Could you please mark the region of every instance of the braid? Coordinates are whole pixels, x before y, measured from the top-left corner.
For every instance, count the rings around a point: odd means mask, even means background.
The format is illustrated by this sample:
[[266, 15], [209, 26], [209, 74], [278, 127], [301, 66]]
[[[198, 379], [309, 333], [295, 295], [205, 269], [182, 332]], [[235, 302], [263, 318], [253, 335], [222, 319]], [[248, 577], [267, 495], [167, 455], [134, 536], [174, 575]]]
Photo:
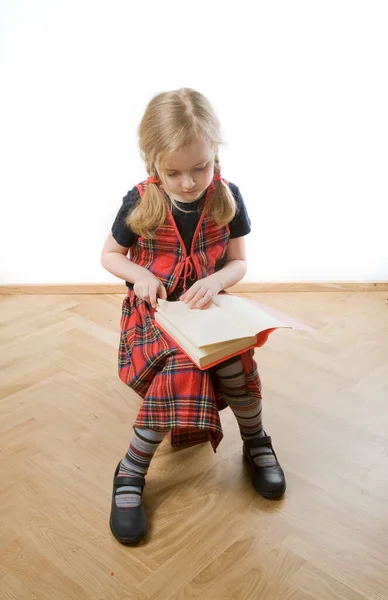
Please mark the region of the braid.
[[[232, 220], [236, 212], [236, 202], [228, 186], [221, 180], [216, 180], [214, 188], [214, 192], [210, 209], [212, 216], [219, 225], [224, 225]], [[218, 152], [216, 152], [214, 160], [214, 176], [217, 176], [221, 175], [221, 166], [218, 154]]]
[[[127, 216], [126, 221], [129, 227], [137, 234], [146, 238], [151, 238], [155, 237], [155, 232], [158, 227], [163, 224], [166, 218], [166, 206], [158, 183], [151, 182], [147, 185], [141, 200], [129, 215]], [[160, 180], [155, 164], [151, 161], [146, 161], [146, 169], [149, 177], [154, 177]]]
[[220, 175], [221, 173], [221, 166], [219, 158], [218, 153], [216, 152], [214, 160], [214, 175]]
[[159, 178], [159, 177], [155, 164], [152, 162], [147, 162], [146, 164], [146, 168], [147, 172], [150, 177], [154, 177]]

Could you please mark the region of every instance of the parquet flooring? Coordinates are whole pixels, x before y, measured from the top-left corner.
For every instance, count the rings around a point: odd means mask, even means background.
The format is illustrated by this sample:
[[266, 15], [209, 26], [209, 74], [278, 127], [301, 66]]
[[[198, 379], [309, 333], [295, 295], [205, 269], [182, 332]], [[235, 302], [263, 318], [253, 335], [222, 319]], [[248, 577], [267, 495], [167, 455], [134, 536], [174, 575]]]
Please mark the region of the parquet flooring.
[[121, 295], [0, 296], [0, 600], [256, 600], [386, 600], [388, 596], [388, 307], [385, 293], [306, 292], [250, 295], [313, 326], [313, 332], [277, 331], [257, 354], [264, 395], [264, 421], [287, 476], [288, 489], [283, 501], [271, 502], [256, 495], [243, 462], [237, 426], [230, 410], [221, 413], [225, 436], [215, 455], [208, 444], [183, 450], [174, 450], [164, 441], [147, 475], [146, 507], [150, 523], [150, 536], [137, 547], [122, 547], [111, 535], [108, 524], [113, 470], [126, 449], [140, 399], [118, 380], [116, 363]]

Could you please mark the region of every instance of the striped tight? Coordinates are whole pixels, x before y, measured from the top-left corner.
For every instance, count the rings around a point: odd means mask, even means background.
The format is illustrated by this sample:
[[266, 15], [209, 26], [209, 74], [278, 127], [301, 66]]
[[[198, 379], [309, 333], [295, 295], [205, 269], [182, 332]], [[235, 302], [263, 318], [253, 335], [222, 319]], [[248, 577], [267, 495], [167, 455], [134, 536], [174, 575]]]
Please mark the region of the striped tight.
[[[216, 370], [216, 374], [225, 399], [237, 419], [242, 440], [253, 438], [265, 436], [262, 424], [262, 406], [261, 399], [250, 396], [247, 389], [241, 358], [237, 357], [221, 364]], [[121, 462], [117, 477], [134, 477], [146, 475], [151, 461], [157, 449], [169, 430], [155, 430], [134, 428], [133, 435], [128, 451]], [[124, 486], [117, 489], [115, 500], [118, 508], [129, 508], [139, 505], [141, 501], [142, 491], [140, 487], [130, 486]], [[271, 447], [264, 446], [248, 450], [256, 464], [261, 467], [269, 467], [277, 465]]]
[[[121, 463], [117, 477], [137, 477], [146, 475], [151, 461], [157, 449], [169, 430], [161, 431], [134, 428], [132, 439], [128, 450]], [[141, 501], [141, 488], [133, 486], [124, 486], [117, 489], [115, 498], [116, 504], [119, 508], [128, 508], [139, 505]]]
[[[249, 395], [246, 384], [241, 358], [237, 357], [219, 365], [216, 372], [225, 400], [236, 417], [239, 427], [242, 440], [264, 436], [265, 434], [262, 423], [262, 404], [261, 399], [255, 398]], [[271, 467], [277, 465], [272, 449], [268, 446], [261, 447], [248, 450], [256, 464], [261, 467]]]

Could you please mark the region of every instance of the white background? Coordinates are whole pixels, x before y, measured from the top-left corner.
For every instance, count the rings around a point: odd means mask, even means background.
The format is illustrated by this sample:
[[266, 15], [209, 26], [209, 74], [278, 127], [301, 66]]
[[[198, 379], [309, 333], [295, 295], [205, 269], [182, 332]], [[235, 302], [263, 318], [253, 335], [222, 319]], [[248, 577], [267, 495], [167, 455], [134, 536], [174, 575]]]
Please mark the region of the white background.
[[138, 153], [136, 131], [145, 106], [155, 93], [184, 86], [194, 87], [209, 97], [222, 123], [226, 144], [221, 153], [224, 177], [240, 186], [254, 226], [249, 241], [249, 281], [388, 281], [387, 167], [388, 163], [388, 6], [386, 1], [326, 0], [255, 2], [150, 0], [146, 2], [82, 0], [2, 0], [0, 19], [0, 123], [1, 167], [0, 282], [5, 283], [79, 283], [116, 281], [100, 267], [100, 251], [125, 193], [146, 175]]

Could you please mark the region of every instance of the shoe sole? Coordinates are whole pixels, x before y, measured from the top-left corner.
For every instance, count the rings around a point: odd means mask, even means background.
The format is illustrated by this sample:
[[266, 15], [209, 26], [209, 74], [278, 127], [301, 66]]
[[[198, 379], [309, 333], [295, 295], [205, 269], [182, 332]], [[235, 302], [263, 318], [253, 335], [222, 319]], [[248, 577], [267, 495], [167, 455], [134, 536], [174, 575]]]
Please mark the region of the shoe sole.
[[254, 488], [257, 492], [259, 494], [265, 498], [268, 499], [273, 499], [273, 500], [277, 499], [281, 499], [284, 494], [286, 490], [286, 486], [281, 492], [274, 494], [268, 493], [264, 493], [260, 490], [257, 489], [252, 482]]
[[145, 536], [147, 532], [147, 530], [141, 535], [136, 537], [130, 538], [123, 538], [117, 535], [113, 529], [111, 519], [110, 521], [110, 529], [112, 534], [115, 538], [119, 542], [124, 545], [135, 545], [141, 541]]
[[[274, 493], [263, 492], [256, 487], [252, 477], [251, 481], [253, 486], [257, 493], [265, 498], [270, 499], [280, 499], [284, 494], [286, 490], [286, 484], [284, 487], [280, 492]], [[245, 451], [244, 450], [243, 455], [243, 456], [247, 463], [252, 467], [254, 463], [251, 460], [250, 455], [249, 457]]]

